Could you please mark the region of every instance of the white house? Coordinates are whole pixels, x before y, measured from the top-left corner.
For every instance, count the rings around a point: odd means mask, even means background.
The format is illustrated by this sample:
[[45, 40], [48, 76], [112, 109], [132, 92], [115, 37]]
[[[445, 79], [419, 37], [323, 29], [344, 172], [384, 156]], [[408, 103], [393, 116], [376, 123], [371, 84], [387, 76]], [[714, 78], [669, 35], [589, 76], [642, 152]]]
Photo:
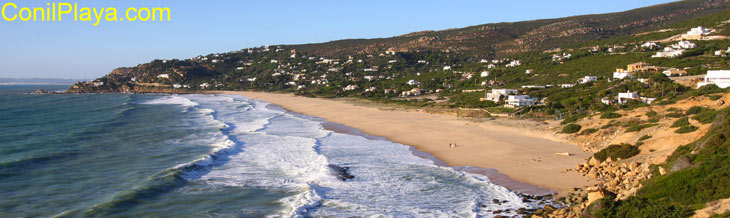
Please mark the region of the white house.
[[452, 69], [451, 66], [445, 66], [444, 65], [443, 70], [451, 70]]
[[178, 89], [184, 87], [180, 84], [174, 84], [173, 87], [174, 89]]
[[203, 83], [199, 85], [201, 87], [199, 88], [205, 89], [210, 87], [210, 84], [208, 83]]
[[485, 97], [486, 99], [494, 102], [498, 102], [502, 96], [513, 95], [514, 95], [518, 94], [518, 90], [514, 89], [495, 89], [491, 90], [491, 93], [487, 93]]
[[618, 103], [620, 104], [624, 104], [633, 99], [633, 100], [637, 100], [647, 104], [651, 104], [657, 99], [653, 98], [640, 97], [638, 93], [634, 93], [630, 91], [629, 91], [625, 93], [619, 93], [618, 96]]
[[603, 97], [605, 98], [601, 98], [601, 102], [606, 105], [611, 105], [613, 102], [613, 100], [607, 97]]
[[699, 26], [697, 27], [692, 29], [686, 33], [682, 35], [682, 38], [691, 39], [697, 40], [702, 38], [702, 36], [706, 35], [712, 32], [712, 30], [707, 28], [701, 27], [703, 26]]
[[730, 70], [709, 70], [711, 71], [707, 71], [707, 74], [703, 81], [698, 83], [698, 88], [706, 85], [713, 84], [714, 84], [721, 88], [725, 88], [730, 87]]
[[689, 41], [680, 41], [673, 45], [672, 46], [673, 48], [678, 49], [692, 49], [697, 47], [697, 45]]
[[421, 89], [417, 88], [414, 88], [409, 91], [404, 91], [401, 93], [401, 97], [414, 96], [420, 96], [422, 93]]
[[614, 72], [613, 74], [613, 78], [618, 79], [633, 78], [633, 76], [631, 72]]
[[169, 74], [160, 74], [156, 77], [158, 78], [162, 78], [169, 79]]
[[485, 71], [480, 73], [482, 74], [479, 76], [484, 77], [488, 77], [490, 73], [491, 72]]
[[349, 85], [346, 87], [342, 89], [345, 91], [351, 91], [356, 89], [360, 87], [357, 85]]
[[521, 61], [519, 60], [515, 60], [511, 61], [508, 65], [507, 63], [506, 67], [514, 67], [519, 66], [521, 65]]
[[536, 104], [538, 100], [537, 98], [533, 98], [528, 95], [509, 95], [507, 100], [506, 101], [506, 106], [513, 107], [521, 107], [532, 106]]
[[536, 71], [532, 69], [528, 69], [524, 72], [527, 74], [531, 74], [535, 72]]
[[413, 86], [420, 86], [421, 84], [421, 82], [414, 80], [409, 80], [406, 84]]
[[597, 81], [597, 77], [595, 76], [585, 76], [585, 77], [578, 80], [577, 82], [583, 84], [594, 81]]
[[571, 88], [575, 86], [575, 84], [560, 84], [560, 87], [563, 88]]
[[618, 103], [620, 104], [624, 104], [630, 100], [634, 99], [638, 99], [640, 97], [638, 93], [634, 93], [630, 91], [629, 91], [625, 93], [619, 93], [618, 96]]
[[489, 69], [497, 68], [496, 67], [496, 65], [492, 64], [490, 64], [486, 67]]
[[667, 47], [662, 51], [657, 52], [655, 55], [652, 55], [652, 58], [672, 58], [680, 56], [684, 53], [685, 50], [683, 49], [676, 49], [671, 47]]
[[647, 48], [651, 49], [655, 48], [659, 46], [657, 43], [653, 42], [647, 42], [641, 45], [642, 48]]
[[682, 70], [675, 68], [669, 68], [671, 69], [664, 70], [662, 73], [666, 75], [667, 77], [671, 77], [673, 75], [677, 75], [682, 76], [688, 73], [684, 70]]

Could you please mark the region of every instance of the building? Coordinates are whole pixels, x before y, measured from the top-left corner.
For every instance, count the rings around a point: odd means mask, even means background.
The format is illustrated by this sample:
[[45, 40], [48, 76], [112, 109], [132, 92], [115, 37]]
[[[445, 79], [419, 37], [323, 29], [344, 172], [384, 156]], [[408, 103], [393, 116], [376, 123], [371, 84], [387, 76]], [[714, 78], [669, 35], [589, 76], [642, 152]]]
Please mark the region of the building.
[[208, 83], [203, 83], [199, 85], [201, 87], [199, 88], [205, 89], [210, 87], [210, 84]]
[[575, 86], [575, 84], [560, 84], [560, 87], [563, 88], [571, 88]]
[[518, 94], [518, 90], [514, 89], [494, 89], [490, 91], [492, 92], [486, 94], [485, 99], [488, 100], [495, 102], [498, 102], [502, 96], [514, 95]]
[[530, 74], [534, 73], [536, 71], [533, 69], [528, 69], [524, 72], [529, 75]]
[[583, 84], [594, 81], [597, 81], [597, 77], [595, 76], [585, 76], [585, 77], [578, 80], [577, 82], [581, 84]]
[[507, 63], [506, 67], [514, 67], [519, 66], [521, 65], [521, 61], [519, 60], [515, 60], [511, 61], [508, 65]]
[[160, 74], [156, 77], [158, 78], [162, 78], [169, 79], [169, 74]]
[[668, 77], [674, 76], [675, 75], [682, 76], [687, 74], [687, 72], [688, 71], [675, 68], [669, 68], [671, 69], [664, 70], [662, 73], [666, 75]]
[[691, 30], [681, 36], [681, 39], [686, 40], [700, 40], [704, 37], [703, 36], [710, 34], [712, 31], [711, 29], [705, 28], [701, 26], [698, 26], [698, 27], [690, 29]]
[[414, 88], [409, 91], [404, 91], [401, 93], [401, 97], [414, 96], [420, 96], [422, 94], [422, 90], [418, 88]]
[[709, 70], [711, 71], [707, 71], [707, 74], [703, 81], [698, 83], [698, 88], [706, 85], [713, 84], [714, 84], [721, 88], [726, 88], [730, 87], [730, 70]]
[[614, 72], [613, 77], [613, 78], [618, 79], [633, 78], [633, 76], [631, 72]]
[[357, 85], [349, 85], [346, 87], [342, 89], [345, 91], [351, 91], [359, 88], [359, 86]]
[[641, 97], [638, 93], [634, 93], [630, 91], [629, 91], [625, 93], [619, 93], [618, 96], [618, 103], [620, 104], [624, 104], [631, 100], [635, 100], [648, 104], [652, 104], [655, 99], [656, 98], [651, 98]]
[[509, 95], [506, 101], [506, 105], [504, 106], [513, 107], [522, 107], [531, 106], [535, 105], [538, 101], [538, 99], [537, 98], [533, 98], [528, 95]]
[[422, 84], [418, 81], [414, 80], [410, 80], [405, 84], [413, 86], [419, 86]]
[[480, 76], [484, 78], [484, 77], [488, 77], [490, 73], [491, 72], [485, 71], [480, 73], [482, 74]]

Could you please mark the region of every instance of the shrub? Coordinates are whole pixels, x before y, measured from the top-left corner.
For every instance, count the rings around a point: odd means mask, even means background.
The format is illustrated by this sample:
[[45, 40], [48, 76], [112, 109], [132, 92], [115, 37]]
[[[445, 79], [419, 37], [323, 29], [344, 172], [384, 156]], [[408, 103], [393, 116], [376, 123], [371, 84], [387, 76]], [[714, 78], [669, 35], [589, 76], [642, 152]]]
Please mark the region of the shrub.
[[624, 159], [632, 157], [639, 154], [640, 150], [635, 146], [628, 144], [624, 143], [619, 145], [611, 145], [595, 154], [594, 155], [595, 158], [601, 161], [605, 161], [609, 157], [615, 160], [615, 159], [620, 158]]
[[643, 141], [651, 138], [653, 136], [647, 135], [643, 135], [645, 136], [640, 137], [638, 141]]
[[711, 100], [718, 100], [724, 96], [721, 95], [713, 95], [709, 97]]
[[686, 116], [675, 121], [671, 127], [672, 128], [674, 128], [686, 126], [690, 125], [689, 119]]
[[692, 107], [686, 111], [686, 114], [689, 115], [695, 115], [703, 112], [709, 109], [702, 107], [698, 106], [694, 106]]
[[657, 217], [668, 218], [672, 218], [689, 217], [693, 214], [693, 210], [686, 206], [661, 199], [652, 199], [634, 196], [628, 198], [627, 200], [615, 201], [615, 196], [610, 196], [596, 202], [601, 208], [593, 214], [598, 218], [611, 217], [651, 218]]
[[652, 110], [652, 111], [647, 112], [645, 115], [648, 117], [654, 117], [658, 115], [658, 114], [657, 112]]
[[677, 112], [673, 112], [675, 113], [669, 113], [665, 115], [666, 117], [677, 118], [685, 116], [683, 113]]
[[648, 122], [655, 123], [659, 122], [659, 119], [657, 118], [652, 118], [646, 121]]
[[713, 110], [708, 110], [706, 111], [705, 111], [692, 117], [692, 119], [696, 120], [701, 123], [704, 124], [709, 124], [715, 121], [715, 119], [717, 115], [717, 111]]
[[694, 126], [688, 125], [687, 126], [683, 126], [675, 131], [675, 133], [677, 133], [681, 134], [693, 132], [699, 129], [699, 128]]
[[581, 126], [577, 124], [569, 124], [562, 129], [561, 133], [570, 134], [575, 133], [581, 130], [582, 126]]
[[563, 125], [575, 122], [580, 118], [577, 116], [567, 116], [569, 117], [565, 117], [565, 118], [561, 123], [561, 125]]
[[583, 135], [588, 135], [599, 131], [599, 130], [594, 128], [591, 128], [583, 130], [580, 134]]
[[623, 115], [617, 113], [611, 112], [610, 113], [606, 113], [602, 114], [600, 118], [603, 119], [614, 119], [619, 118]]

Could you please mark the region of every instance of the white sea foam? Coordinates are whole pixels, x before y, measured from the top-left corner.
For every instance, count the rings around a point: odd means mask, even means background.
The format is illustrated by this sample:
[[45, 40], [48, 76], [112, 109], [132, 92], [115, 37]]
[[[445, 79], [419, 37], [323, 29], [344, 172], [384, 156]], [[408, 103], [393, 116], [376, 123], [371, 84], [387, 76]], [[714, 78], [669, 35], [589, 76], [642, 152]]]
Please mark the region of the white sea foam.
[[171, 96], [167, 96], [156, 99], [150, 100], [142, 103], [145, 104], [170, 104], [181, 105], [185, 106], [190, 107], [198, 106], [198, 103], [196, 103], [187, 98], [179, 96], [173, 95]]
[[[517, 195], [503, 187], [490, 183], [486, 176], [468, 173], [434, 165], [432, 161], [414, 156], [407, 146], [383, 140], [369, 140], [363, 137], [336, 133], [322, 129], [321, 122], [299, 117], [281, 111], [266, 109], [268, 104], [235, 96], [188, 95], [184, 97], [196, 105], [196, 110], [206, 118], [200, 121], [205, 125], [221, 125], [221, 132], [210, 136], [214, 153], [195, 162], [200, 165], [213, 166], [210, 170], [200, 174], [191, 173], [187, 178], [202, 181], [212, 186], [255, 188], [292, 194], [278, 201], [284, 208], [273, 216], [295, 217], [302, 216], [327, 216], [342, 217], [346, 216], [429, 217], [485, 217], [496, 216], [490, 211], [511, 209], [501, 215], [516, 215], [516, 209], [525, 207], [530, 208], [535, 206], [522, 201]], [[329, 164], [349, 167], [349, 173], [355, 176], [353, 180], [341, 181], [329, 172]], [[214, 157], [224, 153], [227, 157], [215, 163]], [[491, 204], [493, 199], [507, 202], [500, 204]]]

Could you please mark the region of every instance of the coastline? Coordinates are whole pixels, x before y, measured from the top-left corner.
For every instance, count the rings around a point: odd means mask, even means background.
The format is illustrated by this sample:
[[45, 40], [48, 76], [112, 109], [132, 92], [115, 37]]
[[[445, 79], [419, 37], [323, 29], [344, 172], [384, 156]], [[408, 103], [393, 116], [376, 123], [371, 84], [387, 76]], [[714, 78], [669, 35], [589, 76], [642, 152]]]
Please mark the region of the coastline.
[[[541, 132], [486, 123], [477, 123], [460, 119], [454, 116], [392, 110], [387, 111], [365, 106], [358, 106], [337, 100], [301, 97], [287, 94], [235, 91], [224, 91], [219, 93], [239, 95], [272, 103], [292, 112], [321, 118], [327, 121], [325, 128], [336, 131], [354, 132], [346, 128], [352, 128], [372, 137], [382, 137], [394, 142], [411, 146], [416, 155], [433, 160], [438, 164], [474, 173], [485, 174], [494, 182], [511, 190], [528, 194], [546, 194], [549, 190], [562, 194], [573, 188], [589, 185], [591, 181], [573, 171], [564, 171], [588, 159], [591, 154], [583, 151], [576, 145], [569, 144], [558, 138]], [[554, 155], [563, 152], [575, 154], [569, 157]], [[450, 148], [449, 143], [456, 143], [458, 147]]]

